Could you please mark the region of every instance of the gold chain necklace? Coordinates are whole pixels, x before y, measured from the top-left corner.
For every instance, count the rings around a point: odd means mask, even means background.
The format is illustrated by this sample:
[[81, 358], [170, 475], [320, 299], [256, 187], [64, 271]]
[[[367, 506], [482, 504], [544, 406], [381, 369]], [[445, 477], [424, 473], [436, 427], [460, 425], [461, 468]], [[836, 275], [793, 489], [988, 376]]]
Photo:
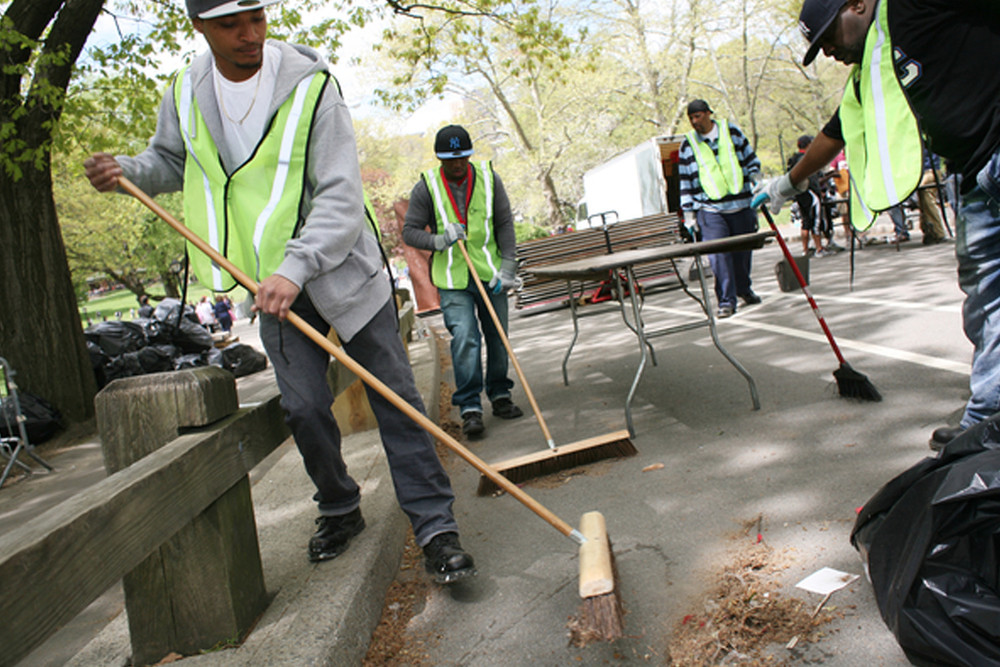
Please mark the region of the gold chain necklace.
[[262, 77], [262, 73], [259, 69], [257, 73], [257, 81], [252, 99], [246, 111], [240, 119], [235, 119], [231, 116], [229, 114], [225, 107], [223, 96], [221, 94], [219, 99], [220, 107], [224, 115], [233, 123], [240, 125], [247, 119], [253, 109], [259, 92]]

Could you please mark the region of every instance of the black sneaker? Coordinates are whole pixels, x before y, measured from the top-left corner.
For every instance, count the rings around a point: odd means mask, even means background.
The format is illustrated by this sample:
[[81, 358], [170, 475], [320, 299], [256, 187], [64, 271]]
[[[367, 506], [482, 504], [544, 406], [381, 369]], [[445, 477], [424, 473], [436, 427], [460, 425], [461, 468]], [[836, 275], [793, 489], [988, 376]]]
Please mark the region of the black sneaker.
[[515, 405], [509, 397], [499, 398], [492, 402], [492, 414], [503, 419], [514, 419], [522, 416], [523, 412], [519, 407]]
[[462, 425], [462, 430], [465, 435], [471, 437], [475, 437], [480, 435], [484, 432], [485, 428], [481, 412], [467, 412], [462, 415], [463, 424]]
[[745, 305], [754, 305], [762, 303], [762, 299], [752, 291], [747, 293], [740, 296]]
[[360, 533], [365, 527], [365, 522], [359, 508], [345, 515], [335, 516], [321, 516], [316, 519], [318, 529], [308, 543], [309, 561], [318, 562], [335, 558], [345, 552], [352, 538]]
[[436, 583], [441, 584], [450, 584], [466, 578], [476, 576], [477, 572], [474, 566], [473, 558], [461, 548], [458, 533], [448, 532], [437, 535], [423, 548], [426, 570], [433, 575]]
[[929, 445], [932, 450], [938, 451], [965, 431], [965, 429], [958, 427], [940, 427], [933, 431]]

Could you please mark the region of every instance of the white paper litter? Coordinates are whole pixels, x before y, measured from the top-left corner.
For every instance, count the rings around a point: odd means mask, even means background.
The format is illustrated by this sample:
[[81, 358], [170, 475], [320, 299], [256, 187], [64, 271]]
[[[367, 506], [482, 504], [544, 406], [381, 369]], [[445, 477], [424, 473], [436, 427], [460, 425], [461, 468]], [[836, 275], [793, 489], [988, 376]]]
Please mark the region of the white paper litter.
[[808, 576], [796, 584], [796, 587], [812, 592], [824, 595], [829, 594], [846, 586], [859, 578], [859, 575], [844, 572], [827, 567], [824, 567]]

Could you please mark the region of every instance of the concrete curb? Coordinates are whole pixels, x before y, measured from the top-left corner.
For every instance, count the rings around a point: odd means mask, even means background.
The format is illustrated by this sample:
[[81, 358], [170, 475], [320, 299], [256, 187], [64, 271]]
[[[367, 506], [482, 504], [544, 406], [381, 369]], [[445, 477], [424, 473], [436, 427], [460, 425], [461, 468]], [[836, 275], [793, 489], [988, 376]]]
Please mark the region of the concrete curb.
[[[367, 650], [372, 632], [379, 621], [385, 595], [398, 570], [409, 521], [398, 506], [379, 434], [373, 430], [345, 437], [343, 447], [347, 465], [362, 489], [362, 511], [368, 525], [345, 554], [334, 560], [316, 564], [308, 563], [305, 551], [316, 513], [312, 497], [313, 489], [291, 438], [258, 467], [267, 470], [252, 488], [266, 586], [275, 597], [244, 643], [236, 649], [216, 651], [184, 659], [184, 664], [216, 666], [243, 665], [359, 665]], [[73, 666], [128, 665], [131, 652], [126, 616], [123, 612], [67, 664]], [[433, 337], [411, 344], [410, 353], [417, 385], [432, 420], [438, 417], [440, 373]]]

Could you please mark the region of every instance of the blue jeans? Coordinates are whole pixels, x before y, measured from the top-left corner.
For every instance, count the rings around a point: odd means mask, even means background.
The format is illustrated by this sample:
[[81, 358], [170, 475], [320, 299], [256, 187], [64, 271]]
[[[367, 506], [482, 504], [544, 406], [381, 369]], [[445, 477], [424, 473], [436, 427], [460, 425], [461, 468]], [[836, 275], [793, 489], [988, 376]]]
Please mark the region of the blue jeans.
[[[509, 397], [513, 382], [507, 377], [508, 361], [506, 350], [476, 285], [471, 282], [464, 290], [439, 289], [440, 304], [445, 324], [451, 336], [451, 353], [456, 389], [452, 397], [452, 404], [459, 407], [461, 413], [482, 412], [481, 393], [485, 387], [482, 366], [482, 337], [486, 344], [486, 363], [485, 390], [491, 403], [500, 398]], [[491, 303], [505, 332], [507, 331], [508, 307], [506, 292], [497, 295], [489, 294]]]
[[897, 237], [905, 237], [909, 236], [908, 229], [905, 220], [905, 213], [901, 204], [889, 209], [887, 212], [893, 224], [895, 233]]
[[967, 194], [962, 196], [956, 226], [956, 252], [959, 268], [959, 284], [966, 296], [963, 311], [964, 331], [974, 347], [970, 383], [971, 395], [961, 422], [962, 427], [967, 428], [984, 420], [1000, 410], [1000, 150], [978, 175], [976, 186]]
[[[726, 306], [736, 310], [738, 296], [743, 296], [752, 292], [750, 275], [752, 252], [748, 251], [713, 254], [709, 256], [710, 264], [715, 277], [715, 291], [719, 308]], [[703, 241], [707, 241], [742, 234], [755, 232], [758, 227], [756, 214], [753, 209], [748, 208], [730, 212], [714, 212], [701, 209], [697, 211], [697, 218]]]
[[[326, 378], [330, 355], [288, 322], [262, 314], [260, 326], [261, 339], [274, 369], [281, 394], [281, 404], [308, 473], [317, 488], [315, 496], [321, 514], [337, 516], [353, 511], [360, 503], [360, 489], [348, 473], [341, 452], [341, 433], [330, 409], [334, 399]], [[458, 531], [452, 511], [453, 495], [449, 480], [436, 454], [430, 435], [384, 398], [365, 385], [367, 396], [377, 421], [399, 504], [410, 520], [418, 544], [423, 547], [438, 533]], [[425, 412], [398, 330], [394, 308], [388, 299], [377, 315], [343, 347], [348, 354], [419, 411]], [[293, 305], [293, 311], [325, 336], [330, 328], [303, 291]]]

